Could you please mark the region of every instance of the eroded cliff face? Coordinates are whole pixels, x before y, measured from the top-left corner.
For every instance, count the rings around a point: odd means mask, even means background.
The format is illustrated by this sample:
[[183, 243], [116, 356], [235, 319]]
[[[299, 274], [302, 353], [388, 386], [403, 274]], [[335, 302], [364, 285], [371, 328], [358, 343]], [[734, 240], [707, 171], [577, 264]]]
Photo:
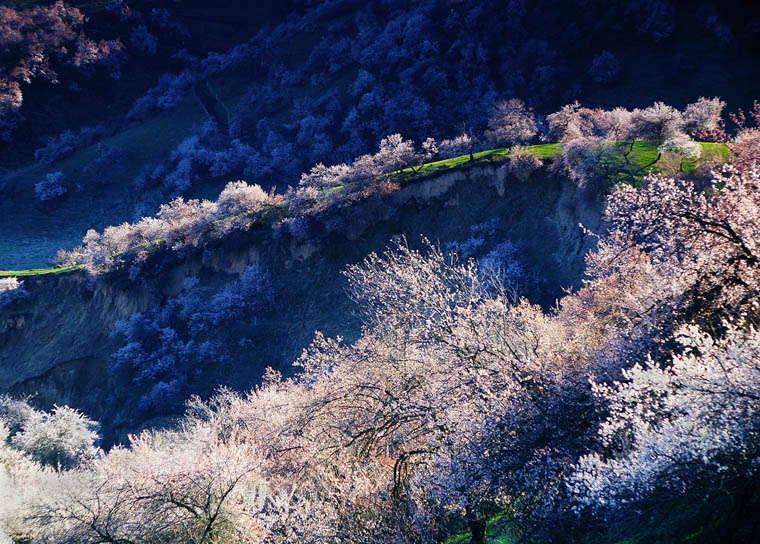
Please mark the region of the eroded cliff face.
[[[240, 322], [219, 332], [219, 338], [233, 347], [231, 360], [217, 368], [210, 363], [202, 381], [192, 382], [187, 394], [209, 392], [217, 383], [244, 389], [255, 385], [267, 365], [289, 372], [290, 364], [311, 341], [316, 330], [354, 340], [361, 326], [346, 293], [342, 270], [371, 252], [382, 250], [395, 235], [405, 234], [412, 245], [418, 243], [422, 235], [437, 243], [463, 242], [471, 236], [470, 226], [486, 222], [495, 225], [495, 239], [511, 241], [521, 247], [521, 257], [543, 275], [540, 291], [531, 293], [534, 301], [550, 306], [566, 287], [578, 286], [583, 274], [585, 253], [592, 247], [593, 239], [584, 235], [578, 223], [599, 232], [601, 199], [565, 181], [548, 178], [540, 171], [524, 182], [508, 177], [500, 165], [483, 165], [417, 180], [386, 196], [371, 198], [349, 207], [333, 209], [314, 221], [314, 235], [300, 240], [267, 224], [232, 234], [224, 242], [183, 254], [166, 251], [151, 258], [136, 281], [130, 280], [125, 271], [94, 279], [83, 272], [57, 276], [30, 277], [23, 282], [30, 296], [0, 312], [0, 392], [35, 396], [33, 401], [45, 408], [55, 403], [76, 406], [103, 423], [108, 442], [123, 440], [126, 432], [166, 420], [136, 417], [133, 407], [138, 394], [133, 384], [119, 383], [108, 371], [109, 360], [121, 340], [111, 335], [118, 320], [159, 306], [181, 291], [187, 277], [197, 277], [198, 287], [212, 293], [222, 290], [251, 264], [260, 263], [271, 275], [276, 293], [273, 307], [252, 327]], [[254, 343], [238, 349], [233, 346], [237, 337], [252, 337]]]

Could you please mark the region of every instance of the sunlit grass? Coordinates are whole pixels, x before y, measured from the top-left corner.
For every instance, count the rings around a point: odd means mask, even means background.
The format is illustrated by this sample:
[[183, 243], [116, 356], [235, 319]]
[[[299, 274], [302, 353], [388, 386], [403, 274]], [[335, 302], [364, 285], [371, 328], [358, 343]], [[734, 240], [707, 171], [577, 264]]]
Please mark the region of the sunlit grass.
[[83, 265], [73, 265], [66, 267], [48, 268], [32, 269], [12, 271], [0, 270], [0, 277], [6, 277], [11, 276], [15, 277], [43, 275], [50, 274], [61, 274], [78, 270], [83, 268]]
[[[441, 172], [465, 165], [488, 162], [494, 159], [503, 158], [508, 156], [510, 148], [499, 148], [478, 152], [473, 154], [473, 161], [471, 161], [469, 155], [465, 155], [431, 162], [423, 165], [413, 171], [411, 168], [404, 169], [392, 175], [391, 178], [397, 178], [412, 179], [418, 176]], [[529, 149], [542, 158], [547, 159], [554, 157], [560, 151], [560, 144], [542, 144], [529, 146], [525, 146], [525, 149]]]

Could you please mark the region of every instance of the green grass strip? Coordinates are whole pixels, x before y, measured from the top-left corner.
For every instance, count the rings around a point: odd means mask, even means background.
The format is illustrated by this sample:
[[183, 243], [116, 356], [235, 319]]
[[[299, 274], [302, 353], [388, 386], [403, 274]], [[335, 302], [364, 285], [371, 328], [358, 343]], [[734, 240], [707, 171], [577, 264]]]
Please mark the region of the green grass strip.
[[46, 268], [37, 269], [17, 270], [16, 271], [10, 270], [0, 270], [0, 277], [11, 277], [34, 276], [52, 274], [62, 274], [82, 269], [84, 265], [81, 264], [64, 267]]

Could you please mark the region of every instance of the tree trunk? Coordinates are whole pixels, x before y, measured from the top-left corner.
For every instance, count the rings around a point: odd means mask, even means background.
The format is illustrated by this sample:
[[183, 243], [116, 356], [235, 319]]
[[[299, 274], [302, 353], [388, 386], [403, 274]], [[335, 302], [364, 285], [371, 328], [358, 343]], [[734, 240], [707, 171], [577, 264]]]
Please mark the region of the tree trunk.
[[487, 532], [487, 520], [468, 509], [467, 510], [467, 520], [471, 533], [471, 544], [486, 544], [487, 540], [486, 534]]
[[633, 150], [635, 143], [635, 139], [633, 139], [630, 144], [628, 148], [628, 151], [623, 154], [624, 159], [626, 163], [626, 164], [630, 164], [630, 162], [629, 157]]
[[471, 523], [470, 526], [472, 536], [471, 539], [471, 544], [486, 544], [486, 536], [487, 524], [486, 520], [479, 519]]
[[655, 165], [662, 158], [662, 154], [663, 153], [659, 152], [655, 160], [652, 162], [641, 167], [635, 171], [630, 174], [631, 178], [635, 175], [645, 170], [651, 166]]

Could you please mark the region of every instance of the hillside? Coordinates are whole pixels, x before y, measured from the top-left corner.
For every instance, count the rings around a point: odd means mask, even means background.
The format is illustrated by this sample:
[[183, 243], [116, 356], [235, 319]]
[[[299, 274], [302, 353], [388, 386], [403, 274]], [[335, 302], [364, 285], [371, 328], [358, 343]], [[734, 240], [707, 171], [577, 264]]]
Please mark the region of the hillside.
[[[288, 366], [312, 340], [314, 331], [351, 338], [359, 333], [355, 311], [348, 299], [340, 272], [347, 266], [386, 246], [394, 235], [403, 234], [415, 245], [421, 235], [445, 244], [473, 239], [472, 227], [486, 224], [491, 231], [475, 255], [484, 255], [506, 240], [514, 243], [521, 263], [537, 275], [526, 286], [536, 299], [550, 306], [566, 287], [577, 286], [583, 272], [583, 256], [592, 243], [577, 226], [579, 222], [594, 230], [599, 228], [599, 204], [595, 195], [581, 193], [570, 184], [551, 179], [539, 172], [525, 182], [506, 178], [506, 172], [496, 164], [483, 163], [464, 169], [427, 175], [386, 197], [371, 198], [348, 211], [343, 231], [320, 239], [302, 241], [286, 233], [277, 234], [265, 223], [224, 241], [184, 255], [157, 253], [148, 263], [138, 283], [128, 279], [125, 271], [90, 280], [83, 271], [24, 278], [24, 287], [30, 294], [27, 300], [3, 313], [2, 354], [3, 378], [0, 389], [18, 394], [34, 394], [42, 407], [65, 403], [81, 409], [103, 421], [107, 439], [123, 439], [126, 433], [146, 423], [135, 416], [134, 405], [144, 392], [121, 388], [117, 378], [108, 375], [112, 355], [121, 342], [110, 336], [117, 321], [165, 304], [167, 299], [180, 293], [186, 277], [197, 277], [200, 282], [195, 288], [211, 298], [237, 279], [250, 264], [260, 263], [272, 277], [276, 304], [236, 325], [212, 333], [223, 334], [235, 364], [210, 365], [182, 392], [184, 396], [165, 408], [178, 415], [182, 411], [182, 399], [193, 393], [207, 395], [219, 384], [245, 389], [258, 382], [267, 365], [289, 372]], [[238, 340], [248, 334], [256, 349], [234, 347]]]
[[[426, 137], [453, 137], [464, 120], [482, 126], [492, 102], [499, 96], [521, 96], [545, 114], [577, 98], [590, 107], [643, 107], [658, 99], [682, 107], [701, 96], [722, 96], [731, 109], [751, 106], [753, 88], [751, 61], [757, 38], [751, 19], [735, 21], [742, 8], [729, 2], [714, 13], [680, 8], [667, 11], [636, 32], [648, 10], [597, 2], [598, 21], [584, 20], [564, 33], [552, 33], [548, 15], [559, 21], [576, 16], [571, 8], [535, 8], [519, 14], [505, 3], [496, 2], [471, 13], [484, 34], [467, 33], [466, 47], [441, 8], [419, 6], [406, 16], [399, 7], [374, 10], [375, 23], [352, 3], [336, 2], [313, 11], [296, 3], [257, 2], [255, 6], [232, 3], [224, 14], [201, 2], [130, 2], [132, 16], [119, 18], [107, 2], [72, 3], [84, 10], [97, 37], [119, 37], [128, 51], [120, 79], [112, 80], [105, 74], [61, 74], [62, 84], [35, 83], [25, 89], [26, 105], [12, 146], [3, 146], [0, 161], [0, 229], [0, 269], [48, 268], [58, 249], [76, 246], [90, 227], [97, 230], [150, 215], [173, 196], [212, 198], [232, 179], [245, 179], [266, 188], [296, 186], [300, 173], [316, 162], [337, 163], [371, 150], [384, 135], [398, 132], [420, 141]], [[61, 171], [67, 193], [54, 201], [40, 201], [33, 188], [49, 174]], [[597, 82], [589, 67], [602, 50], [613, 52], [618, 68]], [[156, 52], [142, 51], [131, 35], [143, 23], [158, 40]], [[513, 22], [515, 44], [498, 41], [506, 33], [489, 22], [489, 11]], [[722, 26], [733, 25], [733, 42], [725, 45], [706, 21], [713, 15]], [[406, 20], [419, 21], [427, 31], [402, 34], [398, 27]], [[237, 144], [239, 150], [220, 163], [207, 154], [228, 151]], [[66, 145], [46, 145], [68, 131], [74, 136]], [[152, 10], [168, 9], [167, 24], [153, 19]], [[427, 33], [436, 53], [416, 41]], [[87, 128], [104, 131], [93, 138], [79, 136]], [[35, 152], [48, 149], [50, 160], [34, 160]], [[604, 32], [599, 29], [621, 24], [629, 31]], [[466, 73], [469, 83], [459, 88], [454, 79]], [[197, 60], [178, 60], [179, 51], [188, 51]], [[462, 4], [457, 15], [463, 21], [471, 6]], [[463, 49], [458, 55], [443, 55], [455, 44]], [[468, 50], [483, 50], [475, 65]], [[377, 36], [374, 48], [364, 41], [369, 34]], [[284, 21], [288, 8], [300, 19]], [[670, 28], [672, 38], [653, 36]], [[400, 53], [385, 57], [377, 47]], [[405, 51], [415, 51], [405, 60], [395, 60]], [[147, 175], [159, 168], [164, 172], [156, 178]], [[22, 2], [13, 5], [22, 9], [34, 3]], [[275, 93], [269, 81], [280, 81]], [[270, 48], [268, 55], [261, 55], [261, 46]], [[212, 120], [216, 129], [203, 128]], [[186, 143], [200, 135], [198, 144]], [[365, 22], [371, 30], [360, 33]]]
[[[421, 534], [427, 542], [595, 541], [600, 543], [745, 540], [756, 531], [756, 472], [743, 459], [755, 456], [757, 360], [755, 239], [758, 198], [751, 127], [733, 137], [705, 182], [699, 162], [686, 168], [680, 158], [661, 165], [664, 175], [637, 177], [656, 147], [638, 143], [637, 161], [607, 153], [637, 147], [613, 141], [593, 146], [595, 162], [567, 163], [579, 142], [507, 152], [388, 170], [371, 180], [352, 177], [369, 158], [330, 171], [321, 165], [302, 178], [301, 191], [280, 199], [242, 182], [228, 184], [216, 203], [177, 202], [154, 218], [92, 236], [74, 255], [84, 258], [81, 269], [24, 276], [25, 295], [11, 301], [3, 312], [2, 352], [28, 364], [7, 364], [13, 376], [5, 386], [18, 398], [33, 392], [38, 408], [8, 397], [2, 401], [10, 422], [21, 421], [3, 452], [11, 494], [22, 498], [8, 508], [8, 534], [38, 533], [65, 540], [70, 534], [160, 532], [172, 540], [187, 532], [242, 542], [262, 530], [285, 542], [304, 537], [315, 542], [338, 526], [351, 542], [412, 541]], [[96, 427], [108, 446], [143, 426], [150, 428], [107, 453], [93, 448]], [[48, 450], [54, 439], [30, 439], [63, 427], [67, 443]], [[165, 228], [166, 238], [140, 243], [153, 223]], [[332, 179], [348, 182], [316, 192], [309, 183]], [[181, 521], [166, 524], [152, 516], [164, 507]], [[373, 159], [375, 165], [391, 142], [404, 149], [403, 139], [388, 138]], [[39, 493], [46, 482], [63, 482], [62, 492]], [[256, 492], [267, 485], [277, 494], [259, 503]], [[185, 205], [211, 215], [186, 220]], [[557, 174], [564, 163], [568, 177], [597, 172], [583, 182]], [[195, 393], [182, 417], [175, 403]], [[31, 473], [39, 480], [22, 491], [18, 484]], [[28, 505], [44, 509], [52, 517], [36, 518]], [[540, 166], [539, 152], [555, 155], [548, 166]], [[247, 201], [249, 212], [224, 216]], [[603, 451], [620, 447], [620, 460]], [[101, 426], [82, 414], [100, 414]], [[212, 394], [210, 383], [230, 386]], [[742, 314], [750, 325], [727, 320]], [[270, 511], [282, 499], [285, 512]], [[704, 332], [720, 321], [724, 330]]]
[[[359, 336], [359, 321], [347, 296], [343, 270], [402, 235], [415, 247], [425, 238], [436, 241], [463, 259], [491, 260], [518, 295], [550, 308], [566, 289], [579, 288], [584, 275], [584, 259], [595, 240], [582, 231], [602, 232], [602, 200], [616, 183], [640, 185], [648, 174], [672, 171], [674, 164], [652, 141], [602, 141], [596, 173], [588, 173], [589, 186], [552, 171], [572, 150], [573, 142], [488, 150], [390, 171], [368, 181], [363, 177], [318, 191], [305, 207], [298, 192], [253, 206], [249, 212], [217, 212], [209, 222], [202, 210], [180, 200], [163, 231], [130, 240], [132, 226], [108, 227], [118, 233], [81, 248], [88, 257], [73, 249], [70, 263], [58, 268], [0, 271], [0, 277], [19, 277], [28, 296], [4, 310], [1, 363], [9, 370], [0, 388], [15, 395], [33, 395], [40, 406], [71, 405], [101, 420], [105, 444], [126, 440], [126, 435], [144, 426], [161, 424], [182, 413], [184, 400], [193, 395], [209, 396], [219, 386], [242, 390], [258, 384], [267, 365], [290, 375], [292, 363], [312, 340], [316, 331], [349, 339]], [[183, 363], [145, 379], [118, 371], [120, 355], [136, 341], [143, 353], [126, 355], [141, 360], [164, 356], [184, 358]], [[701, 142], [697, 158], [685, 158], [678, 169], [688, 177], [730, 157], [726, 145]], [[255, 290], [239, 301], [231, 298], [252, 266], [266, 276], [265, 303]], [[173, 346], [143, 328], [168, 327], [180, 343]], [[510, 165], [524, 154], [539, 160], [524, 171]], [[206, 304], [217, 314], [193, 313]], [[184, 226], [184, 213], [200, 226]], [[382, 147], [373, 160], [384, 160]]]
[[0, 544], [704, 544], [757, 541], [760, 533], [760, 103], [757, 99], [760, 10], [752, 1], [620, 0], [366, 0], [227, 0], [9, 0], [0, 4]]

